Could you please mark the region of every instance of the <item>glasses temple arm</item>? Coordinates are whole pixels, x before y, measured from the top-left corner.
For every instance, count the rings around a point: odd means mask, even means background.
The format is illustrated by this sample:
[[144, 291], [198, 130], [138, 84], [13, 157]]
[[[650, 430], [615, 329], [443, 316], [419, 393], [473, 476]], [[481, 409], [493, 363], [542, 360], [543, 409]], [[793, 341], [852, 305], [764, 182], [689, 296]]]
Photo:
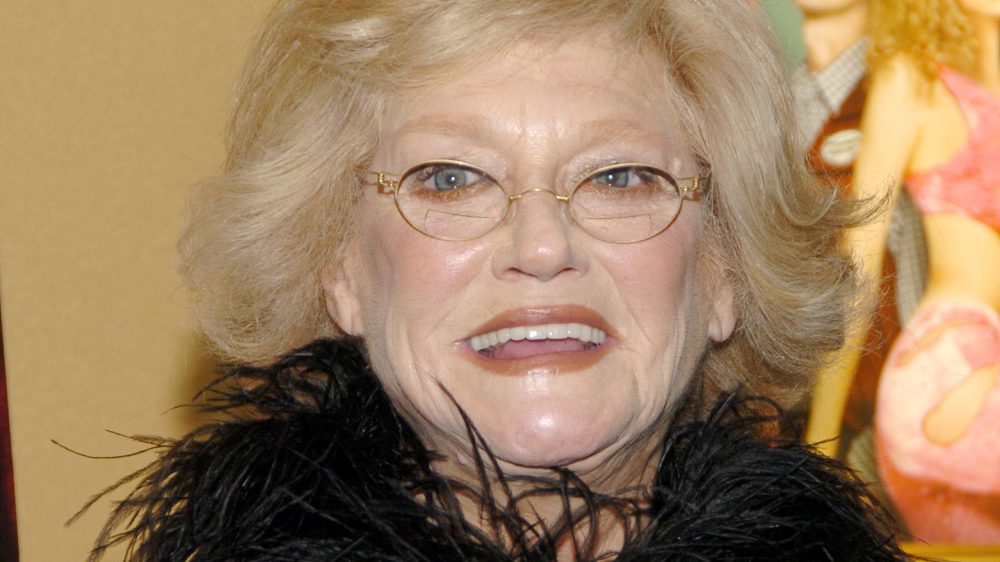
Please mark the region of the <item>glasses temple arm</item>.
[[374, 176], [374, 181], [372, 183], [378, 187], [378, 193], [383, 195], [394, 194], [398, 186], [398, 181], [396, 180], [389, 179], [385, 176], [392, 175], [384, 172], [361, 169], [360, 168], [356, 170], [361, 176]]

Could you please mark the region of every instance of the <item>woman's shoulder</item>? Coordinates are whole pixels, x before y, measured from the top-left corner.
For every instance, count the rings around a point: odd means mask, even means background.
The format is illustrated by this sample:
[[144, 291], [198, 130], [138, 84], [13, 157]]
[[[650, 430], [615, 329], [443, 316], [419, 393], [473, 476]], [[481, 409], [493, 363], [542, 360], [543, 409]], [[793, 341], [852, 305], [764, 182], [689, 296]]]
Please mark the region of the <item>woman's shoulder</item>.
[[[937, 78], [929, 79], [916, 59], [905, 53], [897, 53], [870, 70], [867, 95], [863, 115], [863, 139], [869, 140], [863, 146], [859, 164], [873, 159], [885, 163], [905, 162], [908, 158], [934, 109]], [[862, 181], [858, 184], [875, 190], [882, 182]], [[878, 174], [884, 174], [885, 170], [879, 169]]]
[[916, 101], [926, 97], [917, 94], [928, 91], [939, 79], [937, 74], [929, 74], [923, 64], [908, 53], [899, 52], [886, 59], [870, 71], [871, 90], [876, 93], [882, 90], [890, 91], [895, 97], [905, 98], [911, 97]]

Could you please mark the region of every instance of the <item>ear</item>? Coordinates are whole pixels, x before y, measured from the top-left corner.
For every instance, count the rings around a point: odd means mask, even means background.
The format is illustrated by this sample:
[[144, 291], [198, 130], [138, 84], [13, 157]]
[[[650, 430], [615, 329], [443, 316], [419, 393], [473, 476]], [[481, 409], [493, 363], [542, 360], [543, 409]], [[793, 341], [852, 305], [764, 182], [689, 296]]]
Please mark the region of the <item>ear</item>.
[[339, 251], [324, 267], [322, 271], [322, 284], [327, 312], [336, 325], [346, 334], [357, 337], [363, 337], [364, 331], [361, 310], [362, 297], [359, 291], [360, 263], [357, 243], [345, 242], [346, 247]]
[[714, 342], [723, 342], [730, 337], [735, 327], [736, 318], [734, 292], [732, 285], [728, 280], [722, 279], [713, 284], [713, 290], [710, 296], [711, 302], [711, 311], [708, 324], [708, 335]]

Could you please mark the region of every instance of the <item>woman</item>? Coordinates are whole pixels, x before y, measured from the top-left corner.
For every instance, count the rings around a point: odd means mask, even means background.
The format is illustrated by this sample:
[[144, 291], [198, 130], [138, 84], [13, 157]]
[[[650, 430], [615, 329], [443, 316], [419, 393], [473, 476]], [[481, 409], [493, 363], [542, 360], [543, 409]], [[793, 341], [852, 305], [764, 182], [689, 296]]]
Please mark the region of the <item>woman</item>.
[[[182, 242], [183, 265], [207, 336], [235, 366], [211, 394], [218, 409], [238, 412], [237, 419], [205, 427], [168, 447], [115, 516], [130, 529], [99, 542], [132, 541], [135, 559], [186, 560], [723, 559], [896, 559], [891, 538], [871, 525], [862, 486], [836, 465], [777, 435], [774, 405], [796, 402], [822, 352], [839, 346], [846, 297], [854, 288], [850, 263], [836, 249], [836, 229], [852, 220], [849, 207], [806, 179], [772, 38], [758, 13], [738, 2], [292, 0], [276, 9], [247, 67], [233, 123], [225, 175], [209, 183]], [[774, 401], [735, 398], [735, 389]]]
[[[902, 177], [924, 220], [929, 252], [929, 282], [921, 303], [889, 354], [878, 390], [875, 425], [880, 475], [913, 536], [927, 541], [1000, 543], [1000, 388], [997, 383], [1000, 372], [1000, 236], [1000, 8], [1000, 2], [971, 0], [911, 0], [873, 4], [871, 65], [873, 70], [863, 126], [863, 144], [856, 164], [855, 188], [861, 197], [880, 197], [889, 179], [893, 199], [900, 194]], [[851, 234], [850, 241], [869, 274], [878, 272], [889, 216]]]

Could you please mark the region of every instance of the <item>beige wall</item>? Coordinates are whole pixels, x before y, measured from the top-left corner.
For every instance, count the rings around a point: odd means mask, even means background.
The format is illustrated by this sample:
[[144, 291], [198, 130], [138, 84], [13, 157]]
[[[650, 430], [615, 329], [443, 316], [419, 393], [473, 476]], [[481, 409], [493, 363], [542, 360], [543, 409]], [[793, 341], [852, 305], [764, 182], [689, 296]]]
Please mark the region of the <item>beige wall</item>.
[[90, 455], [117, 455], [138, 450], [141, 446], [104, 431], [178, 436], [192, 422], [189, 412], [169, 409], [188, 400], [205, 378], [206, 364], [190, 328], [184, 293], [174, 269], [173, 246], [178, 233], [185, 195], [196, 179], [216, 172], [222, 157], [222, 137], [231, 89], [256, 27], [271, 4], [271, 0], [102, 0], [97, 2], [0, 0], [0, 284], [11, 415], [21, 558], [25, 562], [83, 560], [111, 504], [104, 500], [69, 529], [62, 525], [90, 496], [152, 458], [92, 460], [66, 452], [49, 442], [53, 439]]

